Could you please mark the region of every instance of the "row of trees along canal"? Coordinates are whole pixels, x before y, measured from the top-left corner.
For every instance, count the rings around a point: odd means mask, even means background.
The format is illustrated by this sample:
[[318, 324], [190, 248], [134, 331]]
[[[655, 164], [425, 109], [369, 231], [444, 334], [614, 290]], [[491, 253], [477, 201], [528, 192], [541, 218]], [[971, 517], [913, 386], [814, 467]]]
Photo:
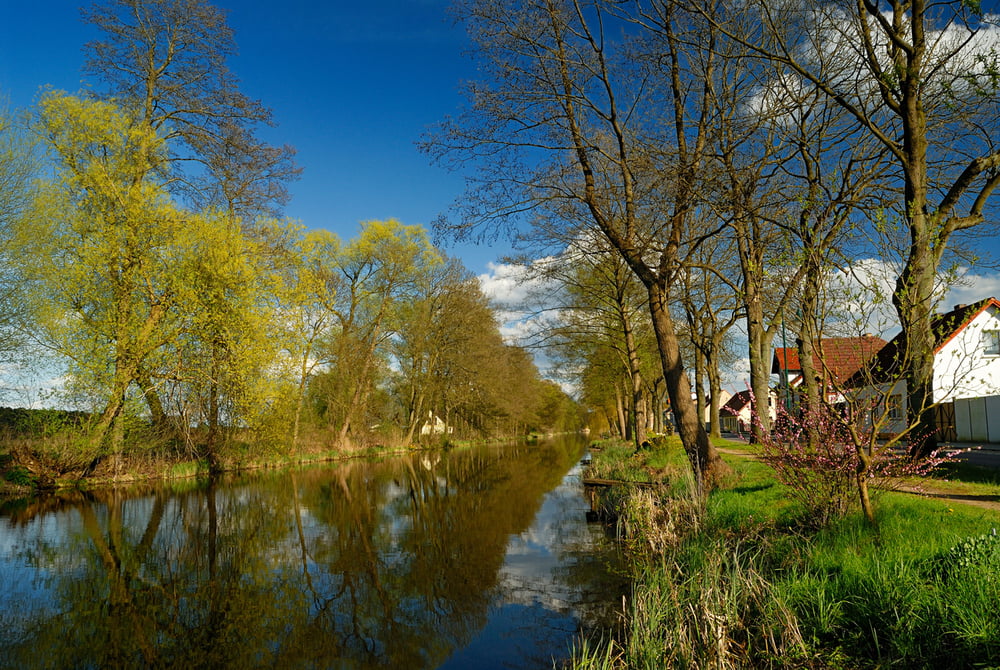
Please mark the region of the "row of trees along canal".
[[304, 442], [413, 441], [432, 411], [460, 437], [561, 429], [576, 420], [572, 402], [554, 383], [541, 380], [528, 353], [503, 342], [494, 315], [474, 276], [432, 246], [422, 228], [391, 221], [369, 221], [349, 242], [278, 218], [296, 174], [292, 148], [269, 146], [255, 132], [272, 118], [266, 106], [241, 94], [225, 63], [235, 44], [221, 11], [204, 2], [109, 0], [84, 14], [102, 37], [86, 46], [93, 93], [44, 92], [24, 125], [8, 114], [0, 122], [0, 219], [3, 225], [3, 313], [8, 359], [28, 367], [42, 360], [41, 376], [62, 367], [66, 402], [84, 410], [78, 431], [12, 448], [22, 464], [50, 473], [118, 466], [122, 454], [170, 446], [219, 466], [222, 449], [233, 442], [297, 446]]
[[[462, 236], [505, 228], [555, 259], [532, 267], [568, 280], [578, 319], [565, 325], [564, 337], [615, 331], [591, 347], [574, 347], [588, 367], [582, 386], [589, 399], [616, 384], [596, 382], [602, 361], [615, 369], [641, 441], [648, 397], [667, 397], [693, 468], [708, 485], [724, 467], [709, 442], [701, 419], [706, 376], [716, 399], [727, 334], [736, 321], [744, 322], [760, 431], [767, 430], [771, 345], [783, 326], [799, 344], [801, 362], [810, 365], [822, 334], [846, 334], [852, 324], [833, 308], [891, 302], [909, 343], [901, 366], [908, 384], [910, 434], [915, 455], [926, 454], [935, 443], [932, 395], [933, 317], [942, 278], [969, 259], [971, 233], [986, 229], [989, 199], [1000, 179], [997, 139], [998, 32], [994, 17], [969, 0], [821, 2], [754, 0], [739, 3], [674, 0], [458, 0], [457, 10], [475, 45], [483, 80], [469, 85], [469, 109], [426, 136], [425, 149], [444, 164], [474, 167], [465, 209], [441, 226]], [[886, 296], [858, 300], [831, 280], [861, 272], [866, 264], [894, 268]], [[805, 396], [812, 407], [820, 406], [825, 369], [805, 370]], [[685, 349], [694, 366], [698, 403], [693, 399], [684, 365]], [[659, 365], [642, 358], [642, 332], [652, 333], [647, 351]]]

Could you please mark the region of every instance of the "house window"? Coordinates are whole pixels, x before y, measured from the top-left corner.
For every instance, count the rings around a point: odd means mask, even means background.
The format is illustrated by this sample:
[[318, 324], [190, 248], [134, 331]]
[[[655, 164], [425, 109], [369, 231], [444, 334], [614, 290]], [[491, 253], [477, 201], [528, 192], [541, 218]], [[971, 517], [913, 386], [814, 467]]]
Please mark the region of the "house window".
[[889, 420], [900, 420], [903, 418], [902, 409], [902, 396], [899, 394], [894, 394], [886, 397], [886, 415]]
[[982, 334], [983, 342], [984, 354], [990, 356], [1000, 356], [1000, 330], [984, 330]]

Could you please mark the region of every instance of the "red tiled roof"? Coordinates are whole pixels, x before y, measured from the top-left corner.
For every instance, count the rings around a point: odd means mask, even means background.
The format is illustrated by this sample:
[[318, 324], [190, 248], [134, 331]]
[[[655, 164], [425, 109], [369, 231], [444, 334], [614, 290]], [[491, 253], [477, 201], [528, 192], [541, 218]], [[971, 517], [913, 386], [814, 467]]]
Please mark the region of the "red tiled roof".
[[[866, 335], [859, 337], [825, 338], [821, 340], [820, 353], [813, 354], [813, 363], [818, 374], [827, 369], [833, 380], [842, 381], [851, 377], [886, 345], [886, 341], [874, 335]], [[790, 373], [799, 374], [801, 370], [798, 348], [775, 348], [771, 372], [776, 373], [786, 370]]]

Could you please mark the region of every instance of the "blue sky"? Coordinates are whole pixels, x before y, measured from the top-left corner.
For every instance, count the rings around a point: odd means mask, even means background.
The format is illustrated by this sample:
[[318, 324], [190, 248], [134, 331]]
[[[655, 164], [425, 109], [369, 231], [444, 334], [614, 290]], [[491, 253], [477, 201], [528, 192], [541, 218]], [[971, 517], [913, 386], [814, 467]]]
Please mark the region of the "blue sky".
[[[359, 221], [394, 217], [408, 224], [429, 224], [463, 194], [463, 178], [431, 164], [414, 145], [430, 125], [461, 109], [461, 82], [477, 76], [463, 30], [448, 19], [449, 0], [373, 0], [366, 2], [291, 0], [217, 0], [214, 4], [227, 10], [240, 52], [229, 67], [242, 81], [242, 91], [270, 106], [279, 125], [262, 133], [271, 144], [292, 144], [298, 151], [297, 161], [304, 170], [301, 180], [291, 185], [293, 199], [285, 213], [310, 227], [328, 229], [347, 239], [355, 234]], [[96, 35], [80, 19], [79, 7], [91, 0], [46, 0], [35, 2], [7, 2], [0, 26], [0, 93], [14, 109], [30, 106], [43, 85], [76, 92], [82, 88], [83, 45]], [[445, 245], [446, 251], [461, 258], [469, 269], [483, 276], [486, 291], [497, 299], [519, 293], [508, 270], [489, 265], [511, 249], [502, 243], [487, 246]], [[945, 303], [972, 302], [988, 295], [1000, 295], [1000, 276], [984, 268], [970, 277], [970, 285], [953, 290]], [[996, 238], [981, 240], [984, 249], [996, 247]], [[742, 389], [739, 372], [731, 386]], [[513, 336], [519, 323], [508, 328]]]
[[[312, 228], [326, 228], [348, 239], [355, 234], [360, 220], [394, 218], [408, 224], [429, 224], [463, 194], [463, 178], [431, 163], [414, 145], [428, 126], [457, 111], [463, 102], [459, 85], [475, 75], [462, 28], [454, 25], [448, 15], [449, 0], [375, 0], [371, 2], [318, 2], [307, 0], [220, 0], [212, 3], [227, 10], [239, 50], [229, 67], [241, 81], [241, 91], [271, 107], [278, 125], [261, 133], [272, 144], [290, 144], [296, 148], [303, 177], [291, 186], [293, 198], [285, 213]], [[14, 110], [32, 105], [42, 85], [75, 92], [82, 88], [83, 45], [96, 34], [80, 20], [80, 7], [91, 5], [88, 0], [45, 0], [41, 2], [8, 2], [0, 26], [0, 93]], [[507, 248], [446, 245], [446, 249], [479, 275]]]

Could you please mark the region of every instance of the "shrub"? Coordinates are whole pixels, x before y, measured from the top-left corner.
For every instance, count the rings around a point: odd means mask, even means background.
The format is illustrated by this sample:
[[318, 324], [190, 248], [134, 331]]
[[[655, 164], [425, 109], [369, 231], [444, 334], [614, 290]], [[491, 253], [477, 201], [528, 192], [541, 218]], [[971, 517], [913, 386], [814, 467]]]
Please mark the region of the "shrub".
[[4, 473], [4, 479], [9, 482], [16, 485], [29, 487], [34, 486], [35, 480], [27, 469], [21, 466], [16, 466]]
[[862, 417], [867, 415], [865, 411], [841, 412], [837, 407], [825, 406], [795, 416], [780, 409], [774, 428], [761, 440], [760, 453], [762, 460], [772, 467], [778, 480], [788, 488], [790, 496], [805, 508], [809, 521], [818, 526], [826, 525], [834, 519], [842, 517], [859, 503], [859, 472], [863, 471], [867, 489], [893, 490], [901, 477], [926, 476], [943, 463], [952, 462], [955, 452], [936, 451], [925, 459], [914, 461], [903, 451], [896, 449], [889, 443], [880, 443]]
[[931, 563], [932, 573], [946, 580], [963, 572], [975, 569], [984, 570], [993, 574], [1000, 574], [1000, 536], [995, 528], [988, 533], [964, 539], [940, 556], [936, 557]]

